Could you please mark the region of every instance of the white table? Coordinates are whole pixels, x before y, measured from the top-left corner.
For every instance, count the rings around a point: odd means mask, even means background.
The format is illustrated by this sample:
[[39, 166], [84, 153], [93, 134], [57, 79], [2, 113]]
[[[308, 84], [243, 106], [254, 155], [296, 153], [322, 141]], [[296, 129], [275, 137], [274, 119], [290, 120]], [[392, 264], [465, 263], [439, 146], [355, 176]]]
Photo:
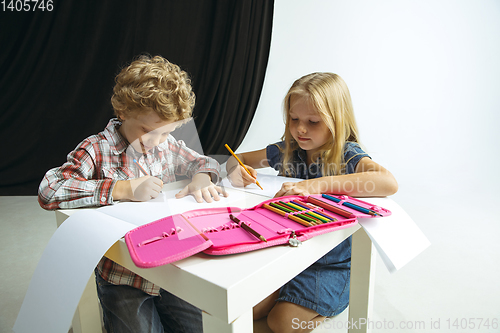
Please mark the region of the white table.
[[[299, 247], [279, 246], [241, 254], [225, 256], [213, 256], [199, 254], [171, 264], [149, 269], [142, 269], [135, 266], [131, 259], [126, 245], [123, 239], [116, 242], [106, 253], [107, 257], [203, 310], [203, 325], [205, 333], [253, 332], [252, 308], [270, 294], [279, 288], [349, 236], [353, 234], [349, 318], [350, 322], [371, 317], [375, 251], [371, 241], [358, 223], [348, 228], [318, 236], [306, 241]], [[92, 275], [83, 295], [73, 321], [73, 332], [100, 332], [100, 317], [94, 279]], [[248, 194], [242, 202], [236, 202], [231, 205], [246, 209], [268, 198], [255, 194]], [[55, 213], [58, 226], [76, 210], [60, 210]], [[165, 189], [180, 189], [185, 185], [185, 181], [166, 185]], [[349, 332], [367, 332], [367, 326], [349, 330]], [[236, 190], [227, 189], [229, 193]], [[388, 204], [393, 200], [387, 199]]]

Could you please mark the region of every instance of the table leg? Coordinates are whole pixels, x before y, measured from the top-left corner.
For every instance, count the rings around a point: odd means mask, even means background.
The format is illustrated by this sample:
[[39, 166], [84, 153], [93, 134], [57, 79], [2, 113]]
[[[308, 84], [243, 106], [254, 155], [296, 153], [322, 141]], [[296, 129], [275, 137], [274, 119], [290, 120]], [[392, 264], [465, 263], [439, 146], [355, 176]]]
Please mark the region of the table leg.
[[365, 333], [371, 331], [368, 322], [372, 316], [374, 285], [375, 259], [376, 259], [374, 246], [363, 228], [361, 228], [353, 234], [352, 239], [351, 269], [350, 292], [349, 317], [349, 333], [360, 332]]
[[210, 314], [203, 312], [203, 333], [253, 333], [253, 318], [252, 309], [251, 309], [239, 317], [231, 323], [225, 323], [219, 319], [210, 315]]
[[94, 273], [92, 273], [83, 293], [73, 319], [72, 323], [73, 333], [93, 333], [102, 332], [100, 305], [98, 300], [95, 277]]

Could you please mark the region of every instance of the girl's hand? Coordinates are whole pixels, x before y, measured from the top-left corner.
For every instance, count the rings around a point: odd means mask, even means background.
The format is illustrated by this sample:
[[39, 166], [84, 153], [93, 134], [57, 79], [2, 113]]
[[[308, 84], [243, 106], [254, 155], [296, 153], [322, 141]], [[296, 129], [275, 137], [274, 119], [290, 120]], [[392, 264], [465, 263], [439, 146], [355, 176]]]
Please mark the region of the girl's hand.
[[311, 194], [310, 193], [307, 188], [306, 183], [307, 182], [285, 182], [284, 184], [283, 182], [281, 189], [275, 194], [275, 198], [277, 197], [293, 195], [309, 196]]
[[184, 197], [190, 194], [194, 196], [197, 202], [199, 203], [203, 202], [203, 198], [207, 202], [217, 201], [221, 200], [220, 199], [219, 193], [226, 197], [228, 196], [226, 192], [220, 187], [215, 185], [212, 183], [209, 175], [204, 173], [197, 173], [192, 179], [191, 183], [185, 187], [185, 188], [175, 195], [177, 199]]
[[255, 184], [256, 182], [257, 173], [255, 169], [247, 165], [244, 166], [251, 172], [252, 176], [250, 176], [246, 170], [239, 164], [231, 170], [228, 174], [228, 178], [231, 184], [236, 187], [244, 187], [251, 184]]

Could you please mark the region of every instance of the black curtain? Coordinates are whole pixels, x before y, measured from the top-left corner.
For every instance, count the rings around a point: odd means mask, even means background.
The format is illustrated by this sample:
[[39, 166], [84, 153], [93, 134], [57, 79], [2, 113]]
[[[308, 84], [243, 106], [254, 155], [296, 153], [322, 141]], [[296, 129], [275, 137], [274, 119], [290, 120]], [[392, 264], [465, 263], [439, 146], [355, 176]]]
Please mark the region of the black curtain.
[[270, 45], [274, 1], [260, 0], [106, 1], [92, 1], [66, 0], [53, 2], [52, 11], [38, 9], [27, 12], [8, 9], [0, 14], [1, 51], [0, 56], [0, 136], [4, 149], [0, 162], [0, 195], [36, 195], [39, 182], [48, 169], [63, 164], [67, 153], [86, 137], [102, 131], [113, 114], [110, 101], [115, 76], [123, 66], [140, 54], [161, 55], [179, 66], [190, 74], [197, 99], [194, 111], [195, 122], [205, 155], [228, 155], [223, 143], [228, 143], [234, 150], [240, 145], [251, 123], [259, 98], [266, 70]]

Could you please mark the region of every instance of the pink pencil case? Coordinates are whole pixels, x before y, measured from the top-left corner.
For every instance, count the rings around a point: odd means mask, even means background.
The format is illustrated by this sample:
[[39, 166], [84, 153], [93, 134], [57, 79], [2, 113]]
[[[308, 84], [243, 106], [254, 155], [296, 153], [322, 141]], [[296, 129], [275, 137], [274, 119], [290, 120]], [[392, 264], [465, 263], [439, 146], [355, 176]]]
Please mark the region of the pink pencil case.
[[[194, 210], [166, 217], [131, 230], [124, 237], [133, 261], [138, 267], [147, 268], [168, 264], [201, 252], [212, 255], [225, 255], [246, 252], [283, 244], [295, 246], [314, 236], [349, 227], [357, 223], [357, 217], [370, 217], [387, 216], [391, 214], [389, 210], [352, 197], [332, 195], [333, 199], [327, 199], [319, 195], [305, 196], [290, 196], [271, 199], [263, 202], [251, 208], [245, 209], [234, 207], [214, 208]], [[295, 211], [291, 208], [289, 213], [282, 208], [280, 214], [265, 207], [272, 205], [284, 205], [295, 205]], [[260, 239], [241, 225], [243, 222], [266, 240]], [[235, 222], [231, 215], [240, 221]], [[309, 225], [305, 226], [306, 218]], [[331, 201], [334, 199], [340, 202]]]

